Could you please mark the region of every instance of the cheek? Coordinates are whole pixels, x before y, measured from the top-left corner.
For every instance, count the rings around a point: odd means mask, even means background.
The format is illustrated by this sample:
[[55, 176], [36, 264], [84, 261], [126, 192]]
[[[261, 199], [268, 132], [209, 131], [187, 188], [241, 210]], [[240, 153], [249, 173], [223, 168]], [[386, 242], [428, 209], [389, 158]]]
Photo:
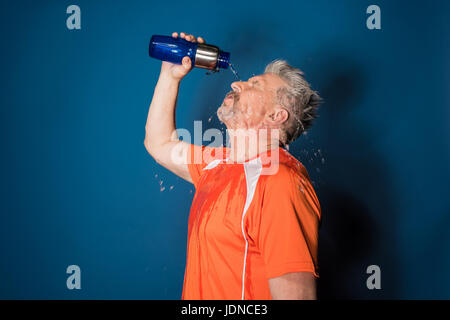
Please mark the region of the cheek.
[[250, 115], [257, 115], [262, 108], [263, 110], [264, 104], [264, 98], [262, 94], [258, 92], [250, 92], [240, 101], [242, 105], [242, 109], [243, 113]]
[[269, 101], [270, 97], [266, 97], [265, 95], [261, 94], [256, 94], [254, 97], [254, 106], [253, 110], [254, 116], [261, 119], [265, 116], [266, 112], [270, 106]]

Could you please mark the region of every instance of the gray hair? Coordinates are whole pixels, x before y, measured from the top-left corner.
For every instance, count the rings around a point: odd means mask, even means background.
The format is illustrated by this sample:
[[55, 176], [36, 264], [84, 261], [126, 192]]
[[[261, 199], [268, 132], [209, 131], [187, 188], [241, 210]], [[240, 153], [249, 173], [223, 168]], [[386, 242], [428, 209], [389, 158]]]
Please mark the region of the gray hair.
[[286, 122], [282, 124], [281, 128], [282, 134], [281, 139], [283, 144], [289, 144], [296, 140], [302, 133], [312, 126], [313, 121], [317, 116], [317, 110], [322, 100], [318, 93], [311, 88], [308, 82], [304, 79], [302, 71], [289, 65], [286, 61], [277, 59], [273, 61], [266, 66], [264, 73], [274, 73], [287, 82], [288, 86], [284, 86], [278, 89], [276, 95], [277, 102], [288, 110], [289, 116]]

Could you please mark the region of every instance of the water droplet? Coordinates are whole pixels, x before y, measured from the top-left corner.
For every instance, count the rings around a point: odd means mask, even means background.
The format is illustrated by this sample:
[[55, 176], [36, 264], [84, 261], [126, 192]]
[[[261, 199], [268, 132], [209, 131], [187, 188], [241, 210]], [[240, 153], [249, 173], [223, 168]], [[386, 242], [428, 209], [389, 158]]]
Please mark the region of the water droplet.
[[158, 174], [155, 174], [154, 177], [157, 178], [158, 176]]
[[173, 190], [174, 186], [172, 184], [169, 188], [169, 190]]
[[163, 183], [162, 179], [161, 181], [160, 179], [159, 184], [162, 185]]
[[212, 118], [212, 116], [208, 118], [208, 122], [211, 122]]
[[321, 160], [322, 164], [326, 163], [325, 162], [325, 159], [323, 157]]
[[165, 187], [161, 187], [160, 190], [160, 192], [163, 192], [165, 189]]
[[230, 62], [229, 65], [230, 69], [239, 81], [241, 81], [241, 80], [237, 72], [234, 67]]

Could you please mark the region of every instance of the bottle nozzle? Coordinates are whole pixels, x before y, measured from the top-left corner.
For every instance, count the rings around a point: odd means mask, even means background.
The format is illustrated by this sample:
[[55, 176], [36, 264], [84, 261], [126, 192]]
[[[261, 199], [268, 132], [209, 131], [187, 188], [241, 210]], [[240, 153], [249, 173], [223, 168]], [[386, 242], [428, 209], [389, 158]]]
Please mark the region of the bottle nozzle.
[[219, 51], [218, 59], [217, 62], [217, 66], [220, 68], [224, 69], [228, 69], [230, 62], [230, 53], [228, 52], [223, 51]]

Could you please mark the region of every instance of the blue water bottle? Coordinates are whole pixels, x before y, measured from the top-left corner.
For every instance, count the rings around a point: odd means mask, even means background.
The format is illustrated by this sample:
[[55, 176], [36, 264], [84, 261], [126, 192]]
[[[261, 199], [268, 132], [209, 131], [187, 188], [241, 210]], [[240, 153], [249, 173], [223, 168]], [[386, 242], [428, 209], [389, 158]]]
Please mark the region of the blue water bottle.
[[230, 53], [222, 51], [216, 46], [202, 43], [194, 43], [181, 38], [176, 38], [169, 36], [153, 35], [150, 41], [149, 52], [150, 57], [177, 64], [182, 64], [182, 58], [188, 55], [192, 62], [193, 66], [206, 69], [219, 71], [219, 68], [226, 69], [229, 67], [230, 59]]

